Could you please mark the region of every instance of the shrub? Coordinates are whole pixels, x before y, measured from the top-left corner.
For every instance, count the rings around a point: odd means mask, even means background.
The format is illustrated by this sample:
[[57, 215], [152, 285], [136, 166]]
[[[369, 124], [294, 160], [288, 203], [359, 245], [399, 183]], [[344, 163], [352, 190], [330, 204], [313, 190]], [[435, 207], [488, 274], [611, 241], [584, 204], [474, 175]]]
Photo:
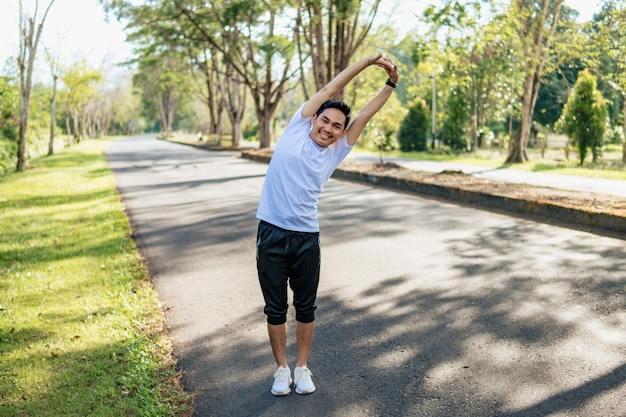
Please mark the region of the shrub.
[[410, 104], [408, 113], [402, 121], [398, 133], [398, 142], [401, 151], [425, 151], [427, 148], [427, 140], [430, 134], [430, 110], [425, 101], [421, 98], [417, 98]]
[[0, 137], [11, 140], [16, 140], [18, 137], [18, 117], [19, 95], [18, 91], [9, 84], [8, 78], [4, 77], [0, 77]]
[[602, 153], [606, 128], [606, 121], [608, 116], [607, 103], [597, 87], [596, 77], [587, 70], [583, 70], [580, 74], [572, 92], [569, 96], [560, 119], [556, 125], [557, 129], [572, 138], [576, 143], [579, 154], [579, 162], [582, 166], [589, 148], [591, 150], [594, 164]]
[[468, 146], [466, 138], [470, 111], [469, 106], [468, 97], [461, 85], [456, 85], [452, 90], [448, 97], [446, 105], [447, 112], [440, 132], [440, 138], [444, 144], [455, 150], [467, 150]]

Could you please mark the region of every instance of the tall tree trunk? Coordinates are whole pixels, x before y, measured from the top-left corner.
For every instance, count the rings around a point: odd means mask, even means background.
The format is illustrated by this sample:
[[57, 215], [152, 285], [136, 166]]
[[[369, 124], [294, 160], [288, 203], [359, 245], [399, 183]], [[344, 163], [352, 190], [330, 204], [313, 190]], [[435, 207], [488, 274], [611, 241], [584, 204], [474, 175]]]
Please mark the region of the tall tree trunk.
[[623, 153], [622, 162], [626, 164], [626, 92], [624, 92], [623, 95], [623, 131], [624, 135], [623, 142]]
[[72, 129], [71, 127], [70, 114], [68, 110], [65, 120], [66, 130], [67, 136], [67, 145], [71, 145], [72, 143]]
[[17, 160], [17, 171], [22, 171], [28, 166], [26, 148], [26, 134], [28, 125], [29, 111], [29, 105], [31, 89], [31, 71], [29, 71], [26, 82], [22, 83], [21, 92], [21, 108], [19, 128], [19, 136]]
[[472, 62], [471, 67], [472, 89], [472, 116], [471, 120], [472, 124], [472, 142], [471, 151], [476, 152], [479, 146], [478, 139], [478, 111], [477, 94], [476, 79], [475, 68], [476, 64]]
[[532, 98], [533, 87], [532, 89], [533, 78], [530, 74], [525, 78], [524, 89], [524, 93], [522, 99], [521, 120], [519, 134], [511, 138], [511, 145], [506, 163], [517, 163], [529, 161], [526, 152], [526, 146], [531, 130], [533, 113]]
[[192, 59], [200, 70], [204, 78], [204, 83], [206, 94], [203, 92], [200, 93], [204, 98], [209, 114], [209, 126], [207, 134], [221, 136], [222, 132], [222, 110], [221, 106], [223, 99], [219, 93], [221, 90], [221, 82], [219, 78], [220, 66], [219, 60], [216, 56], [218, 52], [214, 47], [209, 47], [204, 53], [204, 60], [199, 60], [192, 57]]
[[243, 130], [242, 125], [240, 119], [239, 123], [231, 124], [231, 125], [232, 147], [236, 148], [240, 146], [241, 141], [243, 138]]
[[540, 84], [545, 71], [546, 65], [551, 49], [551, 43], [557, 28], [560, 16], [560, 9], [564, 0], [541, 0], [540, 10], [535, 9], [538, 4], [524, 0], [515, 0], [513, 11], [518, 24], [517, 31], [521, 42], [526, 71], [522, 101], [522, 110], [519, 136], [512, 140], [510, 151], [505, 163], [521, 163], [529, 160], [526, 151], [526, 147], [529, 141], [534, 110], [538, 95]]
[[74, 144], [76, 144], [80, 143], [81, 137], [80, 115], [77, 109], [74, 109], [72, 113], [73, 113], [73, 122], [74, 140]]
[[270, 148], [271, 143], [270, 120], [262, 113], [257, 112], [258, 116], [259, 124], [258, 134], [260, 143], [260, 148]]
[[168, 105], [167, 110], [168, 110], [167, 114], [167, 118], [168, 132], [172, 133], [173, 129], [173, 124], [176, 113], [177, 107], [177, 101], [173, 95], [174, 94], [170, 94], [169, 97]]
[[48, 148], [48, 155], [54, 155], [54, 141], [55, 137], [56, 117], [56, 88], [57, 84], [58, 76], [54, 75], [53, 78], [53, 82], [52, 95], [50, 101], [50, 134]]
[[172, 118], [173, 120], [172, 111], [173, 113], [172, 106], [173, 106], [171, 102], [172, 99], [170, 95], [171, 91], [170, 92], [160, 93], [158, 94], [158, 98], [161, 130], [163, 139], [170, 136], [172, 131]]
[[265, 96], [266, 100], [262, 102], [255, 100], [256, 113], [259, 121], [259, 132], [258, 132], [260, 144], [260, 148], [266, 148], [270, 147], [272, 138], [271, 125], [271, 119], [282, 96], [280, 94], [275, 101], [269, 100], [269, 96]]
[[22, 171], [28, 166], [26, 146], [26, 139], [30, 106], [30, 98], [32, 87], [32, 74], [38, 45], [42, 32], [44, 23], [49, 10], [55, 0], [50, 1], [39, 24], [35, 28], [36, 13], [27, 19], [20, 0], [19, 31], [20, 47], [19, 56], [17, 60], [19, 69], [21, 108], [19, 128], [19, 136], [16, 171]]

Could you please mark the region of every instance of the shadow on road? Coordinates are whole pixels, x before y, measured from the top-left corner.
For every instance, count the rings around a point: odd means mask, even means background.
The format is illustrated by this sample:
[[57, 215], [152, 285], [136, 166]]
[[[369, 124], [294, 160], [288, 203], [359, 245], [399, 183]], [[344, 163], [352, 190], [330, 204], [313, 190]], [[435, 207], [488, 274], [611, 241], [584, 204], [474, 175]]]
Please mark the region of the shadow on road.
[[[274, 398], [268, 393], [273, 367], [261, 312], [249, 314], [195, 341], [181, 363], [190, 386], [197, 387], [199, 415], [292, 415], [295, 409], [300, 416], [536, 416], [571, 410], [582, 416], [619, 416], [626, 388], [622, 310], [625, 304], [626, 252], [616, 241], [599, 239], [587, 244], [582, 233], [566, 238], [549, 226], [513, 220], [505, 227], [471, 227], [462, 216], [465, 208], [422, 201], [417, 212], [408, 211], [414, 204], [394, 200], [367, 187], [355, 189], [359, 202], [330, 185], [323, 203], [322, 260], [333, 265], [324, 269], [320, 294], [315, 346], [310, 363], [319, 390], [307, 397]], [[380, 270], [361, 275], [359, 264], [366, 258], [384, 257]], [[406, 231], [417, 226], [423, 230], [423, 236], [407, 237]], [[466, 237], [453, 231], [465, 228], [476, 231]], [[253, 239], [252, 230], [246, 227], [247, 232], [235, 239]], [[225, 222], [233, 226], [243, 219], [235, 216]], [[291, 335], [288, 356], [296, 357]], [[394, 254], [382, 249], [395, 241]], [[403, 260], [394, 270], [394, 255]], [[246, 207], [233, 205], [233, 214]], [[210, 223], [224, 222], [218, 217]]]
[[[407, 195], [331, 180], [326, 186], [320, 202], [320, 222], [322, 229], [322, 280], [319, 294], [316, 336], [310, 364], [318, 390], [312, 395], [274, 398], [269, 393], [274, 365], [269, 347], [255, 268], [255, 212], [265, 167], [222, 154], [202, 155], [182, 147], [167, 151], [169, 162], [156, 150], [152, 162], [142, 162], [142, 156], [110, 156], [120, 164], [118, 175], [130, 174], [122, 188], [137, 237], [166, 306], [185, 387], [195, 395], [198, 416], [481, 416], [534, 416], [574, 414], [580, 416], [623, 416], [626, 394], [626, 354], [625, 325], [626, 249], [620, 241]], [[133, 182], [136, 169], [158, 177], [153, 181]], [[289, 334], [288, 357], [295, 358], [294, 334]]]

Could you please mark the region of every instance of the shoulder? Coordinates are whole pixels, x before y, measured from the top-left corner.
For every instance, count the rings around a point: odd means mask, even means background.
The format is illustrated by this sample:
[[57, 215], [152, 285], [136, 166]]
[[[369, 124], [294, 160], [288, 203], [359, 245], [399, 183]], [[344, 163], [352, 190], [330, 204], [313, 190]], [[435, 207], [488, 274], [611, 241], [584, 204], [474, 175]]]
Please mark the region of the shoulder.
[[286, 132], [296, 129], [301, 129], [305, 128], [308, 129], [309, 124], [310, 126], [311, 117], [304, 117], [302, 112], [303, 108], [303, 105], [297, 109], [289, 120], [286, 128]]
[[304, 112], [304, 110], [305, 104], [301, 104], [298, 108], [294, 113], [292, 116], [291, 121], [306, 120], [306, 121], [310, 120], [313, 116], [306, 116]]

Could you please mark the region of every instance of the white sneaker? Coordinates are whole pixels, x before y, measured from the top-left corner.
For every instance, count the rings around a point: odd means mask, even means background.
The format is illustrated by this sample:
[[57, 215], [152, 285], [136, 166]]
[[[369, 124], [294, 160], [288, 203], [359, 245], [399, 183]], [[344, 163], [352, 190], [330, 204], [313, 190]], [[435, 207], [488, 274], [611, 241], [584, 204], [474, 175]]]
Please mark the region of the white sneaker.
[[294, 371], [294, 381], [295, 389], [296, 393], [301, 394], [309, 394], [314, 392], [316, 388], [311, 379], [313, 375], [309, 369], [305, 366], [301, 367], [296, 367]]
[[292, 382], [291, 373], [289, 368], [282, 367], [278, 367], [274, 373], [274, 382], [271, 389], [271, 393], [276, 396], [283, 396], [288, 395], [292, 392], [290, 386]]

